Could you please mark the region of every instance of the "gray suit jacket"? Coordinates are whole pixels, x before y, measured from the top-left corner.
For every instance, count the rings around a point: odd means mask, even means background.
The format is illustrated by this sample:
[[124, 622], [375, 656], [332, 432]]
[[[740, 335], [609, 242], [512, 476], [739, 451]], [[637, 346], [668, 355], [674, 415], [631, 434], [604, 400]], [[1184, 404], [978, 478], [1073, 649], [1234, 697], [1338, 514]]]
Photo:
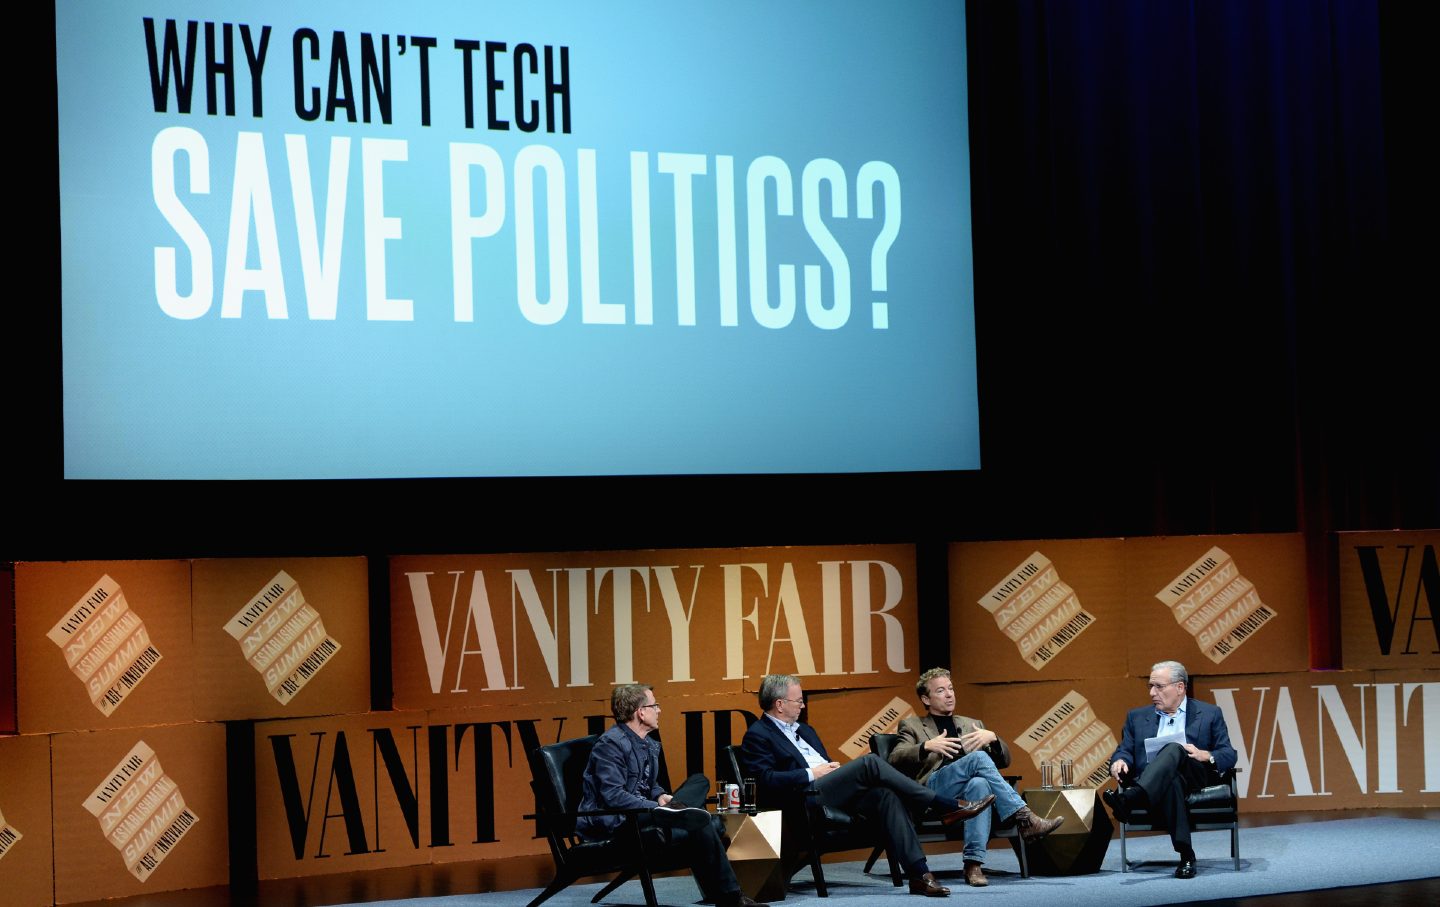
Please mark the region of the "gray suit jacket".
[[[922, 783], [935, 771], [945, 764], [944, 758], [938, 753], [928, 752], [922, 747], [927, 740], [941, 735], [933, 717], [927, 714], [921, 717], [911, 717], [903, 719], [898, 730], [899, 741], [890, 756], [890, 762], [898, 769]], [[996, 741], [984, 750], [989, 753], [997, 768], [1003, 769], [1010, 765], [1011, 755], [1006, 743], [997, 737]], [[958, 733], [962, 736], [974, 730], [984, 728], [983, 722], [966, 716], [954, 715], [954, 719]]]

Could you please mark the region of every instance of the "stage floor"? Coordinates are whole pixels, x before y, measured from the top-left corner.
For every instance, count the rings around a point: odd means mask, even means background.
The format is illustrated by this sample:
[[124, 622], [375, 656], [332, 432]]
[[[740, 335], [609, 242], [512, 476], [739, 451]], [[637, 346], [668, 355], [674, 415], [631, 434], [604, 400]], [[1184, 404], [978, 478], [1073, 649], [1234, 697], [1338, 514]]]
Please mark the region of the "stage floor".
[[[553, 876], [549, 855], [495, 861], [400, 868], [298, 879], [264, 881], [252, 892], [223, 887], [159, 893], [130, 898], [91, 902], [96, 907], [190, 907], [201, 904], [211, 907], [314, 907], [355, 904], [541, 887]], [[1324, 889], [1321, 898], [1313, 891], [1195, 902], [1208, 905], [1243, 905], [1249, 907], [1313, 907], [1317, 903], [1346, 906], [1440, 904], [1440, 877], [1374, 885]], [[1295, 812], [1242, 816], [1242, 829], [1365, 817], [1391, 817], [1440, 821], [1440, 808], [1410, 808]], [[572, 907], [590, 901], [562, 891], [545, 906]], [[959, 842], [926, 846], [931, 857], [959, 850]], [[867, 854], [857, 852], [827, 856], [826, 863], [863, 859]], [[984, 893], [950, 883], [956, 897]], [[1242, 830], [1241, 855], [1245, 856], [1245, 842]], [[1111, 847], [1118, 852], [1118, 838]]]

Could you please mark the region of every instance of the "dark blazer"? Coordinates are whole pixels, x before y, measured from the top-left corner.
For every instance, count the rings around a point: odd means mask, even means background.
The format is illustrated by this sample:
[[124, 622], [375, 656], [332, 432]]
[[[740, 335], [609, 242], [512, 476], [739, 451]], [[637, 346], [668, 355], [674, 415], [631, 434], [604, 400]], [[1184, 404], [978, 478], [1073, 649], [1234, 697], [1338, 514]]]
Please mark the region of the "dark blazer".
[[[810, 785], [806, 759], [769, 717], [763, 716], [748, 727], [741, 746], [741, 756], [746, 777], [754, 777], [757, 783], [757, 797], [760, 807], [767, 809], [779, 807], [793, 801]], [[828, 754], [814, 729], [804, 722], [798, 724], [798, 735], [828, 761]]]
[[[658, 805], [658, 797], [665, 792], [658, 782], [658, 762], [659, 744], [637, 735], [627, 727], [616, 724], [599, 737], [592, 751], [584, 772], [580, 811], [607, 809], [632, 809], [653, 808]], [[595, 840], [608, 838], [623, 821], [623, 815], [607, 816], [582, 816], [577, 821], [577, 833], [588, 839]]]
[[[1215, 759], [1214, 769], [1220, 773], [1235, 767], [1237, 755], [1230, 743], [1223, 715], [1219, 707], [1187, 697], [1185, 730], [1187, 741], [1201, 749], [1211, 752]], [[1137, 776], [1147, 761], [1144, 749], [1144, 739], [1156, 736], [1159, 726], [1158, 712], [1152, 704], [1129, 711], [1127, 715], [1120, 745], [1111, 757], [1111, 762], [1122, 758], [1129, 766], [1133, 777]]]

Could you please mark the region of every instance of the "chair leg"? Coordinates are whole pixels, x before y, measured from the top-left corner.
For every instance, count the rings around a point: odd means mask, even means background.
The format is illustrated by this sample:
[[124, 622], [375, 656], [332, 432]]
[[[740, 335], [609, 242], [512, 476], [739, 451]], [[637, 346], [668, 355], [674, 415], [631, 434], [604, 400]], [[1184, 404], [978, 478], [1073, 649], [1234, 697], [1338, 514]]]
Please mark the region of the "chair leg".
[[627, 870], [619, 873], [602, 889], [592, 898], [591, 903], [598, 903], [616, 889], [635, 876], [635, 870]]
[[654, 889], [652, 877], [649, 869], [643, 832], [638, 822], [629, 820], [626, 825], [633, 831], [637, 846], [638, 860], [636, 870], [640, 877], [647, 907], [658, 907], [658, 901]]
[[1028, 864], [1027, 846], [1023, 834], [1017, 834], [1016, 839], [1018, 846], [1017, 850], [1020, 866], [1022, 879], [1028, 879], [1030, 875]]
[[896, 861], [889, 854], [885, 847], [878, 846], [873, 848], [862, 871], [868, 875], [882, 854], [886, 854], [890, 877], [895, 887], [901, 887], [903, 883], [903, 876]]
[[1120, 824], [1120, 835], [1122, 866], [1122, 872], [1130, 872], [1130, 866], [1127, 855], [1126, 846], [1127, 839], [1126, 837], [1127, 825], [1123, 820]]
[[643, 890], [647, 907], [658, 907], [658, 900], [656, 896], [651, 875], [647, 867], [641, 865], [639, 872]]
[[809, 811], [809, 803], [804, 814], [805, 828], [805, 836], [809, 846], [810, 865], [818, 896], [823, 898], [828, 897], [828, 889], [821, 864], [822, 851], [819, 845], [814, 825], [815, 819]]
[[554, 895], [568, 886], [574, 880], [566, 874], [553, 880], [544, 890], [527, 904], [527, 907], [537, 907]]
[[1235, 871], [1240, 871], [1240, 863], [1238, 841], [1238, 821], [1231, 829], [1232, 856]]
[[811, 849], [811, 874], [815, 879], [815, 894], [821, 895], [821, 897], [829, 897], [829, 888], [825, 887], [825, 870], [819, 867], [819, 848]]

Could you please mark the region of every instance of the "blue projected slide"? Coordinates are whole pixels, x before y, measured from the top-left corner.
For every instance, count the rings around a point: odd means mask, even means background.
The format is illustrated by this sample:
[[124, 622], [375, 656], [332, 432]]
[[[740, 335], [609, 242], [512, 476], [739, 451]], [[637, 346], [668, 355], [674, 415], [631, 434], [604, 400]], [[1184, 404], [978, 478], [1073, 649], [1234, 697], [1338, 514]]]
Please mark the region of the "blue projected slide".
[[858, 472], [975, 469], [979, 462], [963, 3], [908, 2], [900, 12], [872, 2], [533, 2], [79, 2], [59, 0], [56, 25], [62, 237], [65, 473], [68, 478], [306, 478]]

